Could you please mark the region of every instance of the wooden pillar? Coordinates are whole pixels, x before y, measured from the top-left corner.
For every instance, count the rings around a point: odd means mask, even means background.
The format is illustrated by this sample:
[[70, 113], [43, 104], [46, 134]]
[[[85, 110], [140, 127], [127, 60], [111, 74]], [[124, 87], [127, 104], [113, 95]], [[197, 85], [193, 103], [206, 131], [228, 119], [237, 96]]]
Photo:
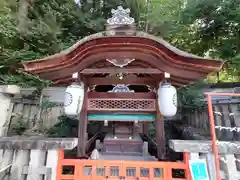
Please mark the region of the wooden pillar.
[[148, 128], [149, 122], [143, 122], [142, 126], [143, 124], [143, 134], [148, 135], [149, 135], [148, 130]]
[[84, 99], [82, 109], [81, 111], [79, 120], [78, 125], [78, 143], [77, 156], [80, 157], [84, 157], [85, 155], [85, 151], [87, 139], [87, 120], [88, 122], [87, 115], [87, 101], [88, 97], [87, 96], [87, 88], [85, 83], [85, 86]]
[[161, 114], [159, 110], [158, 104], [157, 102], [156, 108], [157, 106], [156, 117], [156, 139], [158, 155], [158, 160], [162, 160], [165, 159], [165, 138], [164, 121], [163, 116]]

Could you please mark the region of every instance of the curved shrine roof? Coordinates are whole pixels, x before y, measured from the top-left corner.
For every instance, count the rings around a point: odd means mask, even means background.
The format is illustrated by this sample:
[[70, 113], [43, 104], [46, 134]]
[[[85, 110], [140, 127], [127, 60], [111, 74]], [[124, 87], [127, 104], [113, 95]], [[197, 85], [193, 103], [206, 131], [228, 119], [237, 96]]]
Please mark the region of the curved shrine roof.
[[23, 62], [24, 69], [29, 72], [38, 76], [44, 79], [55, 81], [63, 80], [70, 77], [74, 72], [79, 72], [104, 59], [121, 59], [125, 58], [134, 59], [137, 61], [147, 64], [163, 72], [168, 72], [176, 83], [179, 82], [183, 85], [205, 77], [210, 73], [219, 71], [224, 63], [223, 61], [202, 58], [182, 51], [171, 45], [169, 43], [158, 37], [153, 36], [144, 32], [134, 32], [134, 35], [112, 35], [110, 30], [88, 36], [82, 39], [74, 45], [66, 50], [54, 55], [41, 59], [31, 61]]

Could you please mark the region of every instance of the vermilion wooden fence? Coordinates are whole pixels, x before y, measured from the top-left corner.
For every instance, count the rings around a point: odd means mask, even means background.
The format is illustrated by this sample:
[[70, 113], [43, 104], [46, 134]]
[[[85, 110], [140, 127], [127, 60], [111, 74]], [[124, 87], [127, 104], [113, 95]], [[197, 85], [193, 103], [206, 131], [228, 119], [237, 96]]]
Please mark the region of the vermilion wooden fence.
[[[90, 160], [68, 159], [64, 159], [64, 151], [59, 151], [59, 157], [57, 171], [57, 180], [107, 180], [105, 179], [112, 180], [137, 180], [135, 179], [142, 180], [190, 180], [190, 173], [188, 163], [189, 157], [189, 153], [184, 153], [184, 162], [161, 162], [155, 161], [157, 162], [151, 161], [118, 161], [96, 160]], [[172, 170], [184, 170], [185, 174], [185, 178], [174, 178], [172, 174]], [[65, 174], [64, 167], [67, 167], [71, 169], [70, 173]]]
[[221, 180], [220, 168], [219, 155], [218, 149], [217, 146], [217, 140], [215, 128], [214, 114], [212, 102], [212, 97], [215, 96], [227, 96], [236, 97], [240, 97], [240, 93], [226, 93], [212, 92], [208, 92], [206, 93], [205, 93], [207, 97], [208, 109], [209, 114], [210, 130], [212, 138], [212, 150], [214, 154], [215, 161], [216, 173], [217, 180]]

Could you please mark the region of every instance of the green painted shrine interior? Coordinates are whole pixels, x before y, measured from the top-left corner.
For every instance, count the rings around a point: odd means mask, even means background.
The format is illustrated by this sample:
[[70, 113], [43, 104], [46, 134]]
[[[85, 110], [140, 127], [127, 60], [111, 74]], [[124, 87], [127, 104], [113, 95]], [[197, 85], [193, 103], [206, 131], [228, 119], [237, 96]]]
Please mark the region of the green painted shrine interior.
[[156, 115], [152, 114], [88, 114], [88, 120], [91, 121], [102, 121], [106, 120], [111, 121], [150, 121], [155, 121], [156, 117]]

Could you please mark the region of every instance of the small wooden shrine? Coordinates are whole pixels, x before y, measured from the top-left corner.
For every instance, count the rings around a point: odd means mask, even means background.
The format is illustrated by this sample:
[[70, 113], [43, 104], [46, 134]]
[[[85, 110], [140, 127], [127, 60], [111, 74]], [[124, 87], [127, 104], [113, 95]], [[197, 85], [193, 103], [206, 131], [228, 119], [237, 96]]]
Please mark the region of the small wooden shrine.
[[57, 54], [41, 59], [34, 60], [23, 63], [25, 70], [30, 73], [37, 75], [41, 78], [51, 80], [55, 86], [68, 86], [72, 81], [72, 74], [78, 72], [79, 77], [84, 84], [84, 98], [79, 120], [78, 147], [78, 156], [84, 156], [85, 152], [87, 129], [87, 121], [98, 121], [104, 125], [107, 134], [103, 143], [105, 153], [125, 154], [141, 153], [143, 142], [138, 133], [143, 133], [148, 134], [148, 122], [155, 121], [156, 127], [156, 139], [158, 146], [158, 158], [163, 159], [165, 155], [164, 124], [164, 119], [160, 112], [157, 101], [157, 95], [156, 90], [161, 82], [163, 81], [165, 72], [171, 75], [167, 81], [176, 87], [184, 86], [199, 79], [204, 78], [210, 73], [219, 71], [223, 65], [222, 61], [213, 60], [200, 57], [184, 52], [171, 45], [162, 39], [143, 32], [136, 31], [134, 19], [129, 16], [130, 10], [119, 7], [115, 10], [112, 10], [112, 17], [107, 20], [106, 31], [93, 34], [82, 39], [68, 49]]

